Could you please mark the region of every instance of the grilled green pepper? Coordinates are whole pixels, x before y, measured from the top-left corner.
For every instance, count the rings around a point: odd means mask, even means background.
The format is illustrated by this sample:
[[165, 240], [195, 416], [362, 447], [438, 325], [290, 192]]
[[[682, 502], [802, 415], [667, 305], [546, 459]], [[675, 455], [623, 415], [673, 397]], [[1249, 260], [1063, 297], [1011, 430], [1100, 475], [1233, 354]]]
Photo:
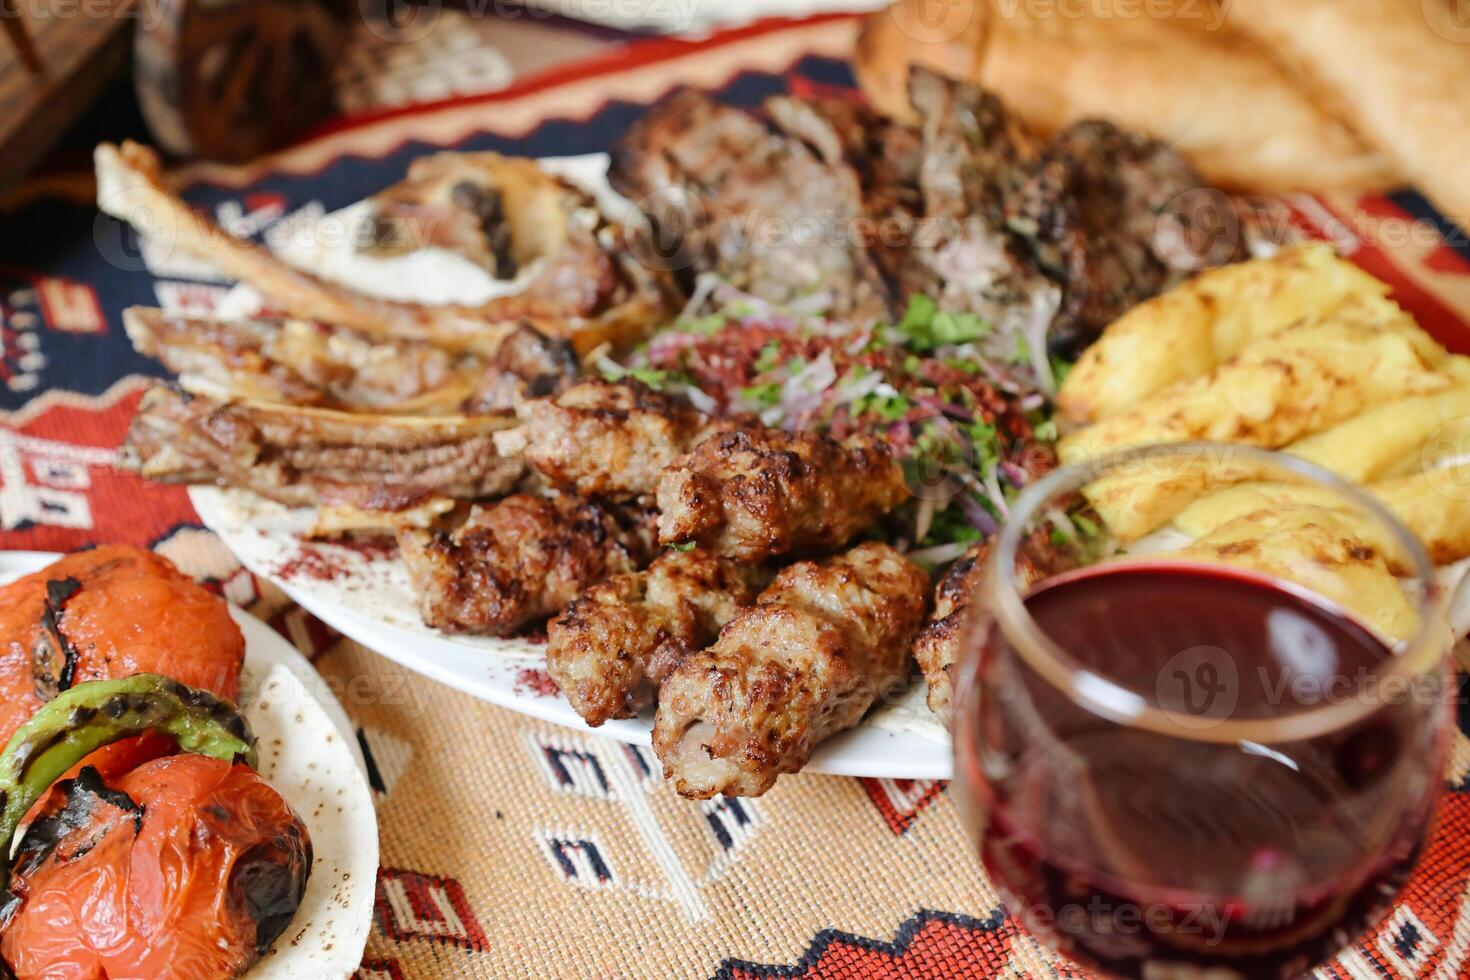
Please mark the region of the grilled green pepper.
[[243, 761], [254, 768], [257, 762], [254, 738], [242, 713], [232, 703], [160, 675], [142, 674], [120, 679], [91, 681], [74, 686], [44, 705], [13, 735], [0, 758], [0, 890], [8, 884], [11, 848], [21, 820], [59, 777], [97, 749], [129, 737], [156, 730], [173, 738], [183, 751], [230, 761]]

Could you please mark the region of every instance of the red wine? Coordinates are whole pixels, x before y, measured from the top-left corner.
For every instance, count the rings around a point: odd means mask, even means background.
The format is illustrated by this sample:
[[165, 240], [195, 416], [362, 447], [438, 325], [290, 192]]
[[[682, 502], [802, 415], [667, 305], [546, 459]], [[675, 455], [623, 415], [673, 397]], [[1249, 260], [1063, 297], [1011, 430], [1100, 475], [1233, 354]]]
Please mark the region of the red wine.
[[[1392, 697], [1380, 690], [1369, 713], [1312, 740], [1230, 742], [1160, 734], [1112, 723], [1077, 706], [1032, 670], [993, 628], [980, 664], [978, 713], [961, 743], [960, 762], [978, 800], [982, 861], [1018, 919], [1075, 958], [1115, 975], [1140, 977], [1150, 964], [1230, 965], [1250, 978], [1297, 975], [1338, 951], [1386, 910], [1417, 857], [1439, 786], [1445, 739], [1440, 678]], [[1084, 667], [1136, 693], [1198, 733], [1223, 720], [1254, 720], [1269, 737], [1270, 722], [1312, 708], [1363, 697], [1393, 653], [1375, 634], [1340, 611], [1263, 578], [1218, 567], [1160, 563], [1097, 566], [1051, 580], [1027, 598], [1026, 607], [1042, 630]]]

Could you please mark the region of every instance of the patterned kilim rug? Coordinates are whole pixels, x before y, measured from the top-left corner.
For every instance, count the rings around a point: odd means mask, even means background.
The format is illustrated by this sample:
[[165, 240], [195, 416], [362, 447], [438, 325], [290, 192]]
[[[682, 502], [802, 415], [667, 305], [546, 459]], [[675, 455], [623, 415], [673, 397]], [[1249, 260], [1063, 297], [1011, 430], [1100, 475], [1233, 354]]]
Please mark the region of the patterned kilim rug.
[[[0, 547], [66, 551], [99, 542], [130, 542], [155, 548], [279, 627], [338, 687], [370, 757], [380, 816], [383, 866], [363, 978], [540, 977], [906, 978], [1074, 976], [1004, 915], [976, 863], [943, 783], [806, 776], [786, 779], [761, 799], [685, 803], [662, 784], [648, 751], [560, 730], [482, 703], [416, 676], [338, 637], [250, 576], [198, 522], [182, 489], [149, 486], [109, 466], [142, 387], [159, 367], [131, 351], [118, 316], [129, 303], [208, 311], [228, 287], [202, 266], [140, 255], [115, 223], [86, 209], [46, 203], [5, 219], [0, 249]], [[400, 178], [412, 157], [437, 149], [488, 149], [534, 156], [602, 151], [647, 105], [679, 83], [707, 87], [740, 104], [782, 89], [846, 91], [853, 20], [763, 23], [694, 42], [647, 40], [491, 95], [355, 121], [247, 169], [194, 169], [189, 197], [233, 227], [257, 234], [305, 209], [338, 208]], [[1470, 251], [1443, 243], [1433, 229], [1447, 230], [1419, 197], [1299, 199], [1274, 202], [1269, 212], [1303, 237], [1327, 237], [1397, 289], [1398, 298], [1436, 335], [1461, 350], [1470, 349], [1470, 330], [1456, 311], [1470, 311]], [[1336, 977], [1462, 976], [1470, 939], [1470, 795], [1470, 743], [1461, 735], [1436, 836], [1392, 919], [1323, 973]]]

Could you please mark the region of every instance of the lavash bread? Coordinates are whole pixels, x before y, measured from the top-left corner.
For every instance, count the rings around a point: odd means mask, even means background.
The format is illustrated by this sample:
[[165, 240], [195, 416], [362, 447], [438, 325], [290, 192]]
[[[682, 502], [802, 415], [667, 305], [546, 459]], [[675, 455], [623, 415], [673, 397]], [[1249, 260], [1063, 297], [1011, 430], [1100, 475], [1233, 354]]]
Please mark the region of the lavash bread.
[[1204, 0], [1117, 6], [1115, 16], [1103, 16], [1113, 5], [1063, 5], [1045, 0], [898, 0], [888, 9], [871, 14], [858, 40], [854, 69], [868, 97], [881, 111], [902, 118], [910, 115], [905, 89], [908, 68], [915, 63], [977, 83], [995, 92], [1034, 129], [1046, 135], [1082, 118], [1105, 118], [1173, 144], [1216, 186], [1266, 191], [1388, 188], [1401, 183], [1387, 156], [1369, 148], [1349, 127], [1327, 112], [1255, 43], [1222, 26], [1226, 19]]
[[1289, 70], [1296, 71], [1320, 99], [1391, 156], [1399, 170], [1463, 228], [1470, 228], [1470, 20], [1456, 15], [1455, 0], [1228, 0], [1219, 0], [1232, 28], [1256, 38]]

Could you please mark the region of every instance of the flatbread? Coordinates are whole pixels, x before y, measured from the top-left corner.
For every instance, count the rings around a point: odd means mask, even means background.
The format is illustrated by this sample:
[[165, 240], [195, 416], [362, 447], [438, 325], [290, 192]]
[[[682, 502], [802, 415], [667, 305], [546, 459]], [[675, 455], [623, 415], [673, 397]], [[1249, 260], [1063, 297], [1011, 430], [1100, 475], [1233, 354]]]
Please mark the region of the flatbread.
[[859, 39], [854, 68], [867, 96], [881, 111], [899, 118], [911, 117], [905, 89], [909, 65], [919, 64], [991, 89], [1032, 128], [1046, 135], [1083, 118], [1103, 118], [1173, 144], [1214, 184], [1227, 188], [1268, 191], [1388, 188], [1402, 183], [1391, 161], [1327, 111], [1249, 40], [1219, 27], [1221, 17], [1203, 0], [1126, 7], [1133, 15], [1104, 16], [1089, 4], [1063, 10], [1049, 2], [1050, 17], [1028, 12], [1028, 4], [985, 0], [941, 4], [931, 0], [901, 0], [868, 18]]
[[1457, 16], [1453, 0], [1232, 0], [1222, 4], [1231, 28], [1254, 37], [1285, 67], [1309, 85], [1317, 98], [1333, 107], [1352, 127], [1389, 155], [1406, 178], [1425, 192], [1444, 213], [1470, 228], [1470, 98], [1470, 20]]

